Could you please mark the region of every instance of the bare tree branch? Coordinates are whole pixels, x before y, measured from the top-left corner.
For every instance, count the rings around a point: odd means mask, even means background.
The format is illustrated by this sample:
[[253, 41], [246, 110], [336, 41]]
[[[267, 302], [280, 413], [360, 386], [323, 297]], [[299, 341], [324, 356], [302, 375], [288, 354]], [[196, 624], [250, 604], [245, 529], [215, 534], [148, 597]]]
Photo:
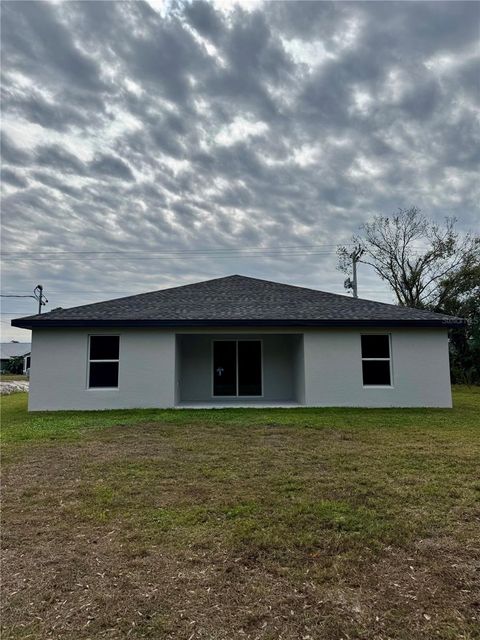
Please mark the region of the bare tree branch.
[[[480, 239], [469, 234], [462, 238], [455, 229], [456, 218], [446, 218], [443, 226], [429, 221], [416, 206], [406, 210], [401, 209], [393, 217], [375, 216], [372, 221], [362, 225], [362, 236], [354, 235], [352, 240], [357, 248], [363, 252], [362, 262], [370, 265], [381, 279], [391, 287], [400, 305], [415, 307], [435, 307], [445, 295], [446, 281], [450, 282], [449, 288], [456, 273], [472, 267], [475, 262], [474, 257], [480, 250]], [[338, 269], [348, 274], [351, 267], [351, 254], [346, 247], [340, 247], [337, 252], [339, 257]]]

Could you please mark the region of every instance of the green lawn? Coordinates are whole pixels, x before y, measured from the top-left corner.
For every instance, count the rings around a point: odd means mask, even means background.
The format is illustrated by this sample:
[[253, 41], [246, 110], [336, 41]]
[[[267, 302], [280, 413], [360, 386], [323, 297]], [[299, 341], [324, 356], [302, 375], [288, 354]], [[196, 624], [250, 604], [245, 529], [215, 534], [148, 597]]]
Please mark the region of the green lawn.
[[348, 639], [394, 640], [479, 638], [480, 618], [480, 388], [455, 388], [453, 410], [263, 409], [26, 413], [26, 393], [2, 398], [3, 549], [2, 638], [128, 638], [333, 640]]
[[26, 375], [20, 374], [7, 374], [1, 373], [0, 376], [0, 382], [13, 381], [28, 381], [29, 379]]

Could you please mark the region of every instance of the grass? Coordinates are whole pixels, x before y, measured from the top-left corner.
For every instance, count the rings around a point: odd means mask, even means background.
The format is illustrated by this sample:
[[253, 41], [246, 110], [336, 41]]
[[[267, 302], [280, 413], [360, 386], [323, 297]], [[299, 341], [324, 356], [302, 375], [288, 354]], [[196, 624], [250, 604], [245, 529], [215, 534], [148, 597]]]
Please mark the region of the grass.
[[480, 637], [479, 546], [480, 388], [457, 387], [454, 392], [454, 410], [251, 409], [171, 411], [151, 410], [91, 412], [26, 413], [26, 393], [9, 396], [2, 401], [3, 503], [3, 638], [72, 638], [298, 639], [472, 639]]
[[0, 382], [15, 381], [28, 381], [29, 379], [26, 375], [20, 374], [10, 374], [0, 373]]

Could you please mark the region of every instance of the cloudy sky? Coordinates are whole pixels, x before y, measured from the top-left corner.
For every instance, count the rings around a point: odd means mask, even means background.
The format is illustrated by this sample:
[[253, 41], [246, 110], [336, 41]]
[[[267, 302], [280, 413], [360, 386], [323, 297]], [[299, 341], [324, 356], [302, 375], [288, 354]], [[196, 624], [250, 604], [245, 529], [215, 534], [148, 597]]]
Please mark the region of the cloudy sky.
[[[238, 272], [343, 293], [343, 275], [336, 270], [335, 248], [375, 213], [387, 214], [414, 204], [435, 220], [457, 215], [461, 231], [479, 231], [479, 218], [479, 3], [469, 2], [268, 2], [199, 2], [2, 2], [2, 292], [28, 294], [39, 281], [44, 285], [50, 302], [46, 309], [70, 306]], [[34, 300], [2, 298], [2, 340], [29, 340], [29, 332], [8, 328], [11, 317], [35, 312]], [[389, 301], [391, 296], [367, 266], [360, 266], [360, 296]]]

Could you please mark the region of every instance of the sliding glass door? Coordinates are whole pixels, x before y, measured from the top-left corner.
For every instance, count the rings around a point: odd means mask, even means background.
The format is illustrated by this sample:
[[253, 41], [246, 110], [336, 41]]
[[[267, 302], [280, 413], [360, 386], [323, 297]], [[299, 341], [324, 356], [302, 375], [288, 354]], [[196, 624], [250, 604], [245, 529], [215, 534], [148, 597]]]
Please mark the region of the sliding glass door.
[[237, 376], [236, 353], [236, 341], [226, 341], [214, 341], [213, 346], [214, 388], [214, 396], [237, 396]]
[[252, 341], [237, 341], [238, 379], [238, 396], [262, 396], [262, 363], [261, 358], [262, 352], [260, 340]]
[[213, 396], [262, 396], [262, 346], [260, 340], [214, 340], [213, 345]]

